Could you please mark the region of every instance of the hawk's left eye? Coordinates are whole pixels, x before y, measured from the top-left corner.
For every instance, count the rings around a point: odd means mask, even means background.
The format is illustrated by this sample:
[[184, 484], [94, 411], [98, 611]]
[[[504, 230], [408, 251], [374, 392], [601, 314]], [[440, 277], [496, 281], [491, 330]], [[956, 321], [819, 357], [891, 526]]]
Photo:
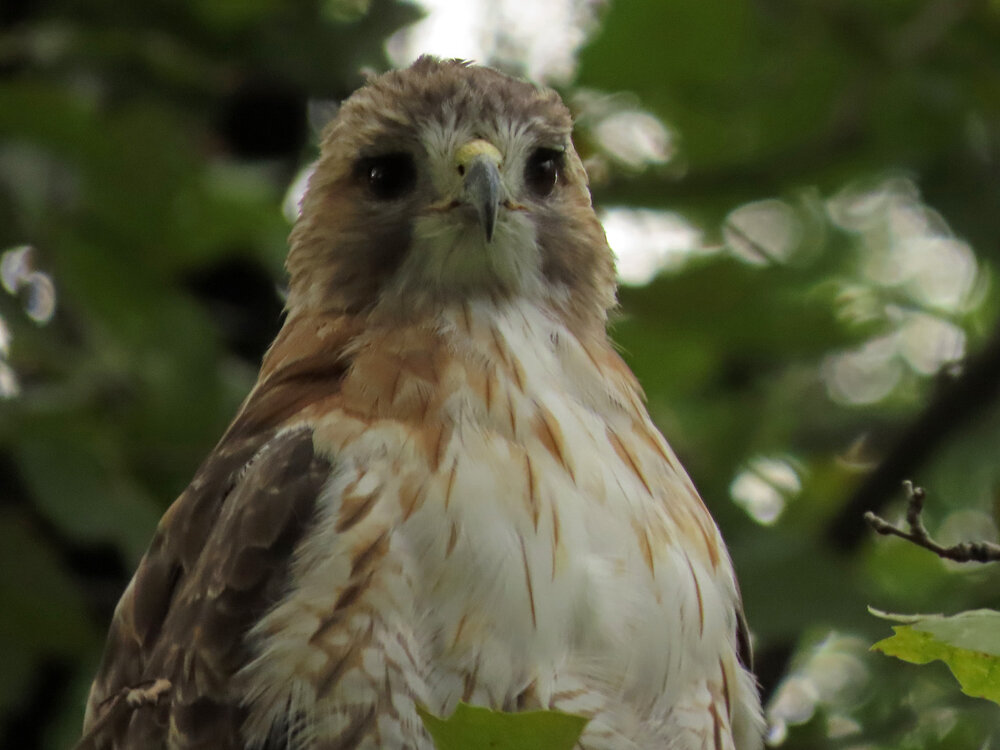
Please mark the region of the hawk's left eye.
[[411, 190], [416, 183], [416, 167], [411, 156], [405, 153], [396, 153], [362, 159], [358, 166], [359, 176], [366, 183], [369, 190], [376, 199], [388, 201], [400, 198]]
[[540, 147], [535, 150], [529, 158], [525, 167], [524, 178], [527, 186], [537, 197], [546, 197], [552, 192], [557, 182], [563, 165], [564, 153], [555, 149]]

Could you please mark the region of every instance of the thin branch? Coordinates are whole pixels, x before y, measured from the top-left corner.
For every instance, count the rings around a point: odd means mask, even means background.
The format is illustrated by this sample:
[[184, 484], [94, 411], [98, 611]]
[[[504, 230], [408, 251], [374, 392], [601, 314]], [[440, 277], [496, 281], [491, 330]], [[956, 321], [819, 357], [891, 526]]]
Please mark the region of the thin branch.
[[948, 547], [935, 542], [927, 530], [922, 520], [922, 515], [926, 494], [924, 489], [913, 485], [911, 481], [907, 480], [903, 483], [908, 495], [908, 504], [906, 516], [908, 531], [892, 524], [871, 511], [864, 513], [865, 521], [879, 534], [897, 536], [934, 553], [941, 558], [959, 562], [978, 562], [983, 563], [1000, 561], [1000, 545], [986, 541], [964, 542]]

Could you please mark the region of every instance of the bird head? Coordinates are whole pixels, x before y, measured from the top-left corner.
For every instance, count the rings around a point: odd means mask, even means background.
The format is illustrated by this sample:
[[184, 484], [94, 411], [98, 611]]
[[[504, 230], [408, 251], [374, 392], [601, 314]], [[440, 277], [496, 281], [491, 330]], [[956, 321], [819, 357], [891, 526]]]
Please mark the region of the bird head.
[[586, 173], [571, 141], [572, 117], [556, 93], [486, 68], [423, 57], [410, 68], [379, 75], [345, 101], [323, 135], [320, 158], [310, 181], [291, 240], [289, 311], [302, 309], [413, 315], [478, 297], [499, 300], [523, 296], [574, 318], [603, 322], [614, 299], [613, 257], [592, 207]]

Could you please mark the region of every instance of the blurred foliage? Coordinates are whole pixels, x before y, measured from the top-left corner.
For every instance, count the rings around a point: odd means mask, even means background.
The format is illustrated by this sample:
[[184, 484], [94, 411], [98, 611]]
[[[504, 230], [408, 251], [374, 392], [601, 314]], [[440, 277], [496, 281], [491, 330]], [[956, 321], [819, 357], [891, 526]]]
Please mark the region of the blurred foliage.
[[[899, 540], [871, 540], [864, 532], [861, 511], [899, 512], [904, 477], [928, 488], [927, 524], [942, 542], [995, 537], [1000, 496], [1000, 289], [1000, 4], [986, 0], [825, 0], [801, 4], [784, 0], [621, 0], [606, 5], [563, 92], [580, 112], [579, 147], [591, 164], [597, 205], [670, 212], [698, 231], [699, 245], [645, 285], [624, 286], [613, 332], [647, 391], [650, 408], [721, 522], [738, 569], [778, 741], [790, 748], [977, 748], [999, 741], [997, 706], [962, 695], [941, 664], [919, 669], [867, 651], [888, 629], [865, 609], [948, 612], [999, 606], [995, 572], [947, 564]], [[111, 3], [106, 0], [7, 0], [0, 8], [0, 250], [31, 245], [30, 265], [0, 297], [0, 429], [0, 740], [15, 748], [66, 748], [79, 730], [83, 703], [110, 614], [163, 509], [187, 482], [252, 383], [260, 355], [278, 326], [287, 221], [280, 206], [297, 170], [311, 158], [306, 99], [339, 100], [362, 81], [361, 68], [386, 68], [385, 39], [418, 16], [416, 7], [387, 0]], [[622, 108], [635, 111], [630, 128], [660, 123], [653, 158], [617, 157], [604, 122]], [[31, 298], [50, 278], [57, 297], [54, 315], [40, 326]]]

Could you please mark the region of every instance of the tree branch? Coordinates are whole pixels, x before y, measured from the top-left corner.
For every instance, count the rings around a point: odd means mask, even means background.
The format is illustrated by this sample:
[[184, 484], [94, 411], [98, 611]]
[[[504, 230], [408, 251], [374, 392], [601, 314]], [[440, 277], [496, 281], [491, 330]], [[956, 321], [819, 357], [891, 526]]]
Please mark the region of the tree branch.
[[908, 504], [906, 517], [908, 532], [890, 523], [873, 512], [866, 512], [864, 516], [866, 522], [879, 534], [897, 536], [932, 552], [941, 558], [959, 562], [978, 562], [983, 563], [1000, 561], [1000, 545], [984, 541], [960, 543], [947, 548], [932, 539], [922, 520], [922, 514], [926, 494], [924, 489], [913, 485], [911, 481], [905, 480], [904, 486], [908, 495]]

